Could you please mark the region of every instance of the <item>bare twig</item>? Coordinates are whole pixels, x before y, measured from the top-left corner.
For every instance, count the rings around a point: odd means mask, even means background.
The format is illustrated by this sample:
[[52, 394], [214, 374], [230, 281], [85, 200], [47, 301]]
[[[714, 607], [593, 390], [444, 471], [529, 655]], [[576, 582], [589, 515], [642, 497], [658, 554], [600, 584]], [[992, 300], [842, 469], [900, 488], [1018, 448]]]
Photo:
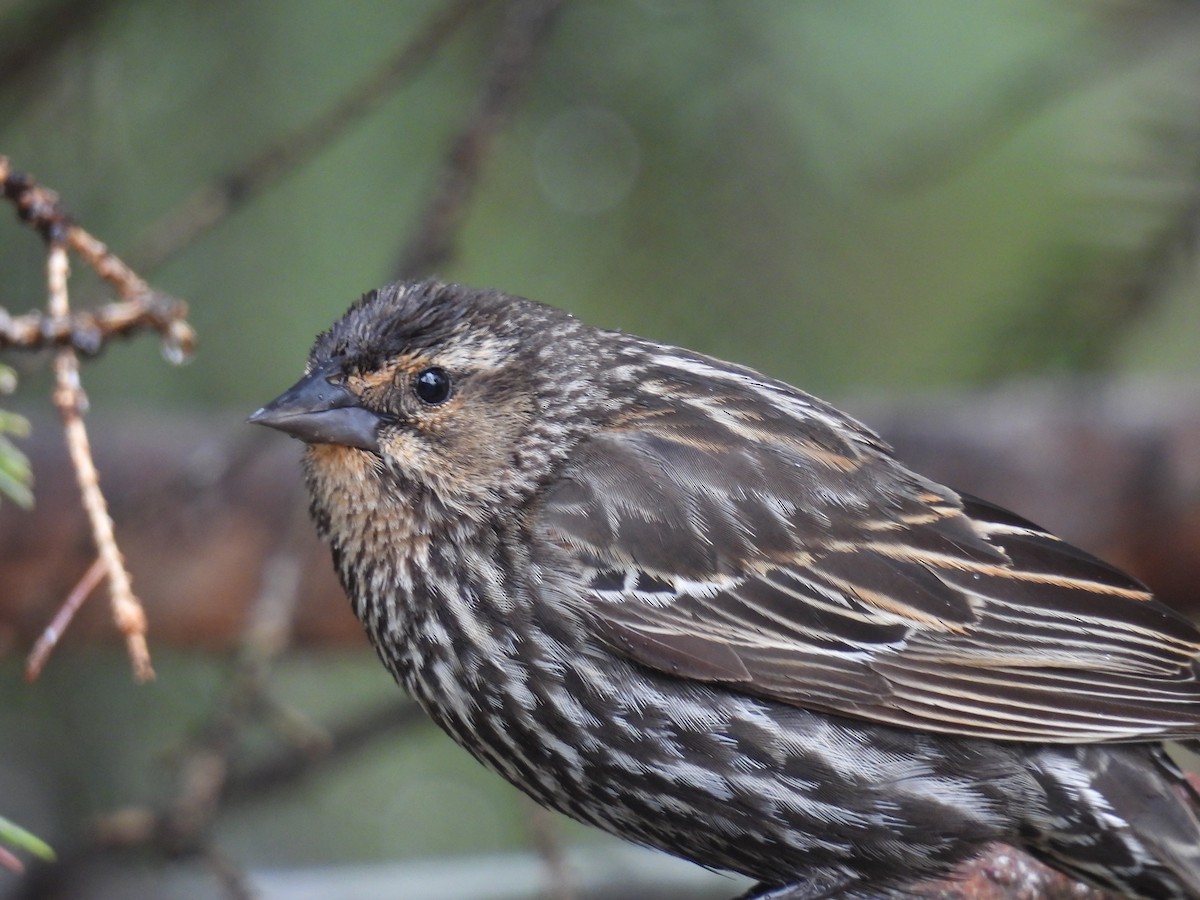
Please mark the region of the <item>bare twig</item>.
[[107, 571], [105, 561], [98, 556], [68, 596], [50, 623], [44, 630], [28, 656], [24, 675], [29, 682], [36, 680], [58, 641], [82, 605], [100, 583]]
[[294, 745], [286, 746], [277, 753], [242, 771], [231, 774], [226, 786], [226, 797], [229, 802], [246, 802], [267, 793], [294, 785], [299, 780], [315, 773], [322, 767], [343, 759], [382, 739], [418, 726], [430, 725], [430, 721], [416, 704], [395, 698], [384, 702], [327, 728], [325, 747], [318, 753], [306, 752], [304, 748]]
[[[290, 640], [300, 579], [301, 561], [298, 555], [296, 536], [301, 521], [308, 524], [299, 506], [292, 514], [293, 526], [282, 535], [279, 545], [263, 567], [260, 590], [252, 606], [237, 659], [226, 688], [198, 738], [188, 750], [180, 767], [179, 790], [164, 818], [165, 829], [179, 842], [190, 845], [201, 839], [219, 806], [244, 727], [262, 718], [265, 711], [270, 724], [283, 718], [280, 705], [269, 696], [267, 682], [270, 663], [286, 648]], [[312, 729], [287, 728], [289, 742], [297, 732], [304, 732], [302, 743], [312, 743]]]
[[282, 734], [289, 748], [299, 745], [305, 753], [318, 752], [327, 742], [313, 725], [297, 726], [298, 716], [288, 713], [268, 692], [269, 664], [286, 648], [290, 640], [302, 564], [296, 541], [301, 527], [308, 527], [302, 504], [297, 503], [292, 516], [292, 527], [286, 529], [262, 571], [261, 584], [242, 635], [238, 656], [223, 693], [214, 705], [198, 735], [184, 749], [177, 763], [174, 794], [158, 809], [144, 808], [123, 809], [104, 817], [96, 826], [96, 841], [103, 846], [156, 846], [171, 854], [197, 854], [211, 863], [232, 897], [241, 897], [245, 886], [236, 867], [212, 845], [209, 826], [221, 807], [234, 761], [247, 727], [264, 719]]
[[6, 10], [5, 28], [0, 35], [0, 85], [19, 91], [37, 77], [38, 70], [50, 69], [61, 64], [59, 54], [66, 46], [91, 32], [111, 8], [117, 5], [116, 0], [57, 0], [53, 2], [24, 5], [21, 9], [10, 5]]
[[472, 13], [485, 5], [485, 0], [453, 0], [438, 6], [430, 17], [395, 55], [330, 107], [306, 124], [284, 136], [217, 182], [199, 188], [151, 228], [130, 255], [143, 270], [156, 268], [269, 186], [297, 169], [346, 132], [349, 126], [372, 110], [422, 68], [442, 45]]
[[57, 194], [39, 185], [28, 175], [12, 171], [8, 159], [0, 155], [0, 194], [15, 204], [19, 218], [40, 234], [48, 244], [60, 244], [70, 248], [120, 294], [122, 302], [110, 304], [92, 312], [70, 313], [69, 309], [47, 311], [45, 315], [36, 312], [14, 317], [0, 307], [0, 349], [36, 350], [47, 346], [68, 347], [86, 355], [96, 355], [111, 339], [150, 329], [161, 335], [169, 358], [179, 362], [190, 356], [194, 348], [195, 335], [186, 320], [187, 306], [183, 301], [154, 290], [100, 241], [74, 222], [61, 206]]
[[[47, 245], [47, 315], [14, 319], [0, 309], [0, 331], [7, 337], [25, 337], [29, 340], [0, 341], [0, 346], [30, 348], [48, 343], [58, 346], [54, 360], [56, 384], [52, 399], [61, 416], [68, 448], [99, 557], [107, 576], [114, 620], [125, 640], [136, 678], [143, 682], [154, 677], [147, 643], [145, 611], [132, 590], [131, 579], [115, 540], [113, 525], [100, 484], [83, 418], [88, 402], [81, 384], [76, 346], [81, 344], [95, 353], [110, 337], [135, 330], [139, 323], [154, 323], [171, 351], [181, 358], [193, 347], [193, 332], [184, 319], [186, 304], [157, 294], [101, 242], [76, 224], [61, 206], [56, 193], [37, 184], [30, 176], [12, 171], [7, 157], [0, 156], [0, 194], [16, 206], [19, 218], [40, 234]], [[73, 250], [125, 299], [88, 319], [72, 319], [68, 293], [69, 265], [68, 248]], [[69, 596], [32, 653], [25, 673], [35, 678], [71, 617], [95, 586], [97, 578], [92, 570]]]
[[[68, 450], [74, 466], [84, 505], [100, 557], [106, 567], [115, 622], [124, 639], [138, 681], [151, 680], [153, 676], [146, 636], [146, 620], [144, 610], [132, 590], [131, 579], [115, 541], [113, 526], [99, 482], [82, 416], [88, 404], [79, 377], [78, 359], [73, 349], [66, 347], [58, 350], [55, 359], [56, 387], [52, 398], [62, 417]], [[65, 319], [69, 314], [67, 287], [69, 264], [65, 244], [52, 240], [48, 253], [47, 272], [49, 291], [48, 308], [51, 316]]]
[[[254, 895], [240, 867], [212, 842], [210, 823], [233, 794], [260, 791], [282, 773], [289, 782], [321, 758], [329, 758], [336, 742], [305, 721], [300, 728], [300, 719], [270, 695], [267, 680], [270, 664], [289, 644], [301, 580], [303, 553], [298, 537], [308, 526], [303, 503], [296, 503], [289, 528], [284, 530], [271, 557], [263, 567], [260, 588], [243, 633], [240, 650], [225, 691], [210, 713], [207, 723], [186, 749], [177, 766], [174, 795], [158, 808], [145, 806], [120, 809], [100, 819], [94, 827], [94, 844], [103, 849], [153, 847], [168, 855], [188, 855], [204, 860], [232, 900], [243, 900]], [[233, 777], [237, 752], [243, 747], [242, 732], [265, 718], [283, 740], [283, 748], [264, 765], [254, 768], [249, 779]], [[337, 744], [355, 744], [380, 730], [373, 711], [366, 719], [356, 719], [350, 733], [337, 735]], [[402, 719], [392, 702], [387, 709], [392, 720]]]
[[123, 298], [131, 299], [149, 295], [151, 291], [147, 283], [119, 258], [103, 243], [72, 222], [66, 233], [66, 240], [70, 247], [103, 279], [119, 291]]
[[111, 338], [131, 336], [142, 331], [153, 330], [167, 340], [168, 344], [179, 346], [181, 354], [190, 355], [191, 337], [184, 331], [184, 338], [180, 340], [180, 326], [187, 307], [181, 300], [152, 291], [133, 302], [112, 303], [91, 311], [77, 311], [64, 318], [56, 318], [36, 311], [13, 317], [0, 308], [0, 349], [38, 350], [47, 347], [70, 347], [84, 356], [93, 356], [99, 353]]
[[487, 78], [476, 104], [459, 133], [452, 140], [436, 187], [401, 258], [397, 271], [400, 278], [427, 274], [445, 262], [452, 253], [454, 237], [475, 184], [491, 140], [508, 118], [531, 69], [535, 53], [562, 5], [564, 0], [515, 0], [510, 6], [492, 57]]

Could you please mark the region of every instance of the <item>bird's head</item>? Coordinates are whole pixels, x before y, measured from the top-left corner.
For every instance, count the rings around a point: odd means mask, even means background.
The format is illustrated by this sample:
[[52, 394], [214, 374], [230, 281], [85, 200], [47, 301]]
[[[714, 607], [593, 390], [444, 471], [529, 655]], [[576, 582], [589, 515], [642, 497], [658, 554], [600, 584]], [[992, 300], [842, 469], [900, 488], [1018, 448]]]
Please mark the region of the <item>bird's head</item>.
[[424, 497], [459, 515], [481, 516], [496, 505], [517, 503], [549, 475], [557, 456], [567, 449], [602, 404], [587, 361], [596, 353], [597, 332], [560, 310], [499, 293], [432, 281], [392, 284], [364, 296], [315, 342], [302, 380], [251, 416], [250, 421], [279, 429], [308, 443], [307, 468], [314, 493], [346, 491], [375, 505], [386, 497], [371, 498], [372, 491], [406, 504]]

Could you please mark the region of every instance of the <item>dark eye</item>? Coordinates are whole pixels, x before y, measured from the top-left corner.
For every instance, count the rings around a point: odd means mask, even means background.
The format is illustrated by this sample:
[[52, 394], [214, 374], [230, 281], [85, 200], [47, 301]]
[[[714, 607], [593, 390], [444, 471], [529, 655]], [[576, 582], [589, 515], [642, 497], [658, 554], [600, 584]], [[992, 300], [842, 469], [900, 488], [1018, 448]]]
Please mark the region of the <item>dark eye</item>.
[[413, 389], [418, 398], [423, 402], [429, 405], [437, 405], [443, 403], [449, 398], [451, 391], [451, 380], [449, 374], [443, 369], [439, 367], [430, 367], [420, 372], [416, 377], [413, 383]]

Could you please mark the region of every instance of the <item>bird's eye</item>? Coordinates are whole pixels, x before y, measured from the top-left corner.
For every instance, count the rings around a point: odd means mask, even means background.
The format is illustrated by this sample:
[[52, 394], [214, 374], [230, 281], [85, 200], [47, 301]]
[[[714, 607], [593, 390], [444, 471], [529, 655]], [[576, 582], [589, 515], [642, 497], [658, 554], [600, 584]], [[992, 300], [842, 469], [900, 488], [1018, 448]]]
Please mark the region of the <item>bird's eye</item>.
[[443, 369], [439, 367], [430, 367], [420, 372], [416, 377], [413, 383], [413, 389], [417, 397], [427, 405], [438, 405], [445, 402], [451, 394], [451, 380], [449, 374]]

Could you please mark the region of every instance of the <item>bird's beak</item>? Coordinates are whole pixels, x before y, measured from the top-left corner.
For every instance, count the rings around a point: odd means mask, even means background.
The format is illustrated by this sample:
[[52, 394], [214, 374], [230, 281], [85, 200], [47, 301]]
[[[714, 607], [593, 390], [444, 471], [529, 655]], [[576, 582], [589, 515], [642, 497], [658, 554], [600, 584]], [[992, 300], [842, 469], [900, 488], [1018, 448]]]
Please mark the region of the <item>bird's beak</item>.
[[379, 453], [378, 429], [385, 419], [360, 405], [359, 397], [345, 387], [331, 382], [329, 378], [336, 367], [328, 364], [311, 372], [278, 397], [252, 414], [247, 421], [277, 429], [309, 443], [324, 443], [341, 445]]

